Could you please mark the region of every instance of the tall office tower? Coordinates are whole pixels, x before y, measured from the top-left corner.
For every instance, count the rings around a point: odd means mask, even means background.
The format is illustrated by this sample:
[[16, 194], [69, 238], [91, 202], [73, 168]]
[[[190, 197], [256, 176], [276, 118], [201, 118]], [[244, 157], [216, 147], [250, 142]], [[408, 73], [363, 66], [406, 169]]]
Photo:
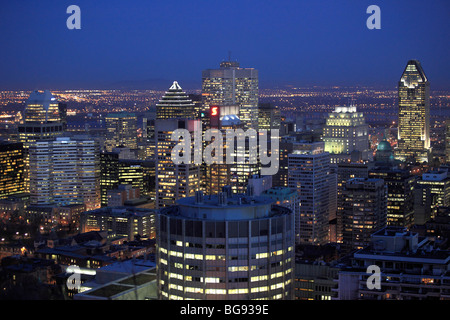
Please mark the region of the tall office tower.
[[330, 169], [330, 154], [322, 149], [316, 149], [313, 144], [309, 144], [311, 149], [307, 149], [308, 144], [305, 144], [305, 148], [299, 148], [288, 156], [288, 187], [298, 190], [300, 203], [299, 236], [296, 241], [301, 244], [310, 244], [319, 245], [327, 243], [328, 239], [330, 201], [330, 194], [329, 189], [330, 179], [329, 175]]
[[[167, 119], [156, 121], [156, 138], [157, 143], [155, 176], [156, 178], [156, 193], [155, 208], [157, 209], [175, 204], [175, 201], [181, 198], [193, 196], [195, 192], [200, 189], [200, 164], [194, 164], [194, 150], [193, 133], [199, 129], [200, 120], [176, 119]], [[180, 141], [171, 141], [171, 134], [177, 129], [185, 129], [189, 131], [191, 137], [187, 137], [193, 142], [189, 142], [190, 150], [183, 150], [183, 152], [189, 152], [191, 161], [188, 163], [175, 164], [172, 160], [172, 152], [174, 148]]]
[[300, 228], [300, 206], [299, 195], [297, 190], [286, 187], [273, 187], [262, 192], [260, 196], [267, 197], [273, 200], [275, 204], [280, 206], [285, 207], [290, 209], [294, 215], [294, 230], [295, 238], [299, 238]]
[[111, 152], [113, 148], [120, 146], [127, 147], [131, 149], [137, 149], [137, 118], [136, 114], [132, 113], [124, 112], [118, 113], [112, 113], [108, 114], [105, 118], [106, 128], [106, 133], [105, 148], [107, 152]]
[[195, 111], [195, 106], [193, 102], [180, 86], [177, 81], [174, 81], [172, 85], [169, 89], [156, 105], [156, 120], [165, 119], [193, 119], [197, 118]]
[[67, 129], [67, 104], [65, 103], [59, 102], [58, 105], [58, 109], [61, 121], [63, 125], [63, 130], [66, 131]]
[[155, 156], [156, 142], [155, 132], [156, 112], [151, 112], [153, 113], [146, 113], [144, 118], [143, 119], [143, 137], [145, 141], [146, 151], [146, 159], [150, 160], [154, 160]]
[[450, 163], [450, 119], [447, 119], [445, 123], [445, 143], [446, 161], [448, 163]]
[[217, 195], [203, 196], [200, 191], [193, 197], [184, 198], [177, 201], [177, 205], [161, 209], [156, 219], [156, 228], [157, 250], [156, 254], [158, 295], [160, 299], [243, 300], [266, 299], [293, 299], [295, 253], [293, 227], [294, 217], [290, 209], [274, 205], [271, 199], [264, 197], [251, 197], [244, 195], [233, 195], [228, 191]]
[[207, 69], [202, 72], [202, 86], [203, 106], [204, 110], [209, 110], [211, 105], [228, 106], [238, 105], [240, 111], [238, 115], [244, 125], [244, 129], [252, 128], [258, 131], [258, 105], [259, 95], [258, 70], [251, 68], [241, 68], [238, 62], [230, 61], [225, 61], [220, 64], [220, 69]]
[[99, 161], [98, 155], [99, 151], [99, 147], [96, 141], [89, 139], [76, 139], [64, 137], [58, 137], [54, 140], [50, 141], [37, 141], [32, 143], [29, 148], [30, 160], [30, 202], [37, 205], [48, 204], [68, 205], [73, 204], [85, 204], [88, 211], [100, 207]]
[[121, 185], [130, 185], [134, 188], [138, 188], [141, 194], [146, 194], [144, 184], [145, 179], [143, 162], [140, 160], [126, 158], [121, 155], [121, 149], [117, 148], [110, 152], [105, 152], [100, 154], [100, 182], [101, 206], [107, 206], [108, 202], [108, 198], [107, 196], [108, 190], [112, 190], [116, 189]]
[[33, 91], [30, 95], [26, 102], [26, 106], [24, 112], [24, 116], [23, 123], [18, 126], [19, 141], [23, 143], [25, 148], [28, 148], [29, 144], [37, 140], [50, 140], [62, 134], [63, 130], [63, 124], [59, 112], [59, 104], [56, 98], [52, 95], [50, 91], [47, 90], [43, 91]]
[[373, 179], [355, 178], [347, 181], [338, 200], [339, 205], [338, 214], [338, 223], [343, 231], [343, 239], [341, 247], [344, 253], [357, 249], [361, 249], [365, 247], [370, 243], [371, 235], [379, 229], [386, 227], [387, 207], [387, 188], [382, 179]]
[[22, 143], [0, 142], [0, 199], [17, 193], [21, 193], [25, 192], [24, 171], [24, 149]]
[[328, 114], [325, 125], [323, 129], [323, 140], [325, 143], [325, 151], [330, 153], [332, 163], [347, 162], [351, 159], [351, 154], [357, 151], [361, 153], [361, 158], [364, 160], [371, 160], [370, 156], [369, 147], [368, 125], [366, 124], [364, 116], [362, 112], [357, 112], [356, 106], [352, 105], [349, 107], [336, 107], [335, 111]]
[[288, 169], [289, 171], [288, 162], [288, 155], [293, 152], [293, 137], [288, 136], [286, 137], [281, 137], [279, 147], [279, 169], [277, 173], [273, 175], [272, 186], [288, 187]]
[[201, 114], [203, 111], [202, 95], [200, 94], [196, 94], [190, 93], [192, 94], [188, 94], [189, 99], [191, 99], [194, 105], [194, 118], [196, 119], [201, 118]]
[[376, 167], [369, 171], [369, 178], [383, 179], [387, 187], [388, 196], [387, 201], [387, 226], [396, 226], [410, 228], [414, 222], [414, 191], [416, 180], [415, 176], [411, 175], [408, 170], [398, 169], [400, 168]]
[[270, 103], [260, 103], [258, 113], [258, 122], [259, 130], [265, 130], [280, 129], [281, 123], [281, 116], [279, 108]]
[[59, 103], [49, 90], [39, 91], [36, 90], [32, 92], [26, 102], [24, 113], [23, 122], [18, 125], [18, 141], [23, 143], [25, 158], [24, 156], [25, 164], [24, 174], [25, 176], [25, 191], [28, 192], [30, 187], [29, 180], [29, 160], [28, 149], [31, 143], [40, 140], [51, 140], [58, 136], [61, 136], [64, 132], [64, 126], [59, 113]]
[[398, 84], [399, 109], [398, 124], [398, 146], [396, 154], [396, 158], [403, 161], [412, 161], [421, 162], [428, 161], [430, 146], [429, 120], [430, 114], [430, 85], [419, 61], [415, 60], [409, 60]]
[[[355, 162], [357, 163], [349, 162], [341, 162], [337, 164], [336, 174], [337, 176], [337, 200], [341, 196], [343, 188], [348, 180], [356, 178], [369, 178], [369, 170], [373, 167], [373, 163], [369, 162]], [[336, 243], [342, 243], [342, 225], [336, 223]], [[339, 203], [336, 209], [336, 213], [339, 209]]]
[[433, 170], [426, 173], [423, 173], [421, 178], [417, 180], [418, 189], [422, 190], [423, 194], [423, 198], [427, 197], [431, 197], [431, 200], [426, 201], [424, 198], [424, 202], [431, 203], [431, 218], [433, 218], [437, 212], [439, 207], [446, 207], [450, 206], [450, 176], [449, 178], [447, 170]]
[[[260, 174], [261, 166], [258, 156], [258, 136], [255, 134], [247, 134], [244, 130], [244, 125], [240, 119], [236, 115], [239, 111], [238, 107], [222, 106], [213, 106], [209, 117], [210, 128], [219, 130], [223, 138], [222, 142], [223, 146], [222, 154], [223, 158], [222, 163], [202, 164], [202, 170], [204, 179], [204, 186], [203, 190], [208, 194], [216, 194], [221, 191], [222, 187], [229, 185], [233, 193], [242, 193], [246, 192], [250, 177]], [[233, 139], [233, 146], [227, 144], [227, 130], [232, 130], [235, 134], [236, 140], [245, 140], [245, 144], [241, 145]], [[227, 152], [230, 152], [231, 160], [227, 162]], [[205, 147], [209, 144], [210, 143], [205, 143]], [[233, 130], [243, 130], [241, 132]], [[256, 143], [249, 143], [253, 141]], [[229, 147], [233, 149], [228, 150]]]

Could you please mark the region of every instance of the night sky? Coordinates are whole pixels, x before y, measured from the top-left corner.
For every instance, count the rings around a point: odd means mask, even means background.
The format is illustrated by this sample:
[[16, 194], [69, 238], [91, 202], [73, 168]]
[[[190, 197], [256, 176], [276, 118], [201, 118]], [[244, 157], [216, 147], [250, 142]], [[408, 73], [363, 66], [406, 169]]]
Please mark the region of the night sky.
[[[169, 87], [172, 80], [178, 80], [181, 85], [200, 88], [202, 69], [215, 68], [231, 53], [232, 58], [238, 60], [242, 67], [253, 67], [259, 70], [261, 87], [289, 84], [300, 85], [359, 85], [396, 87], [408, 59], [420, 60], [433, 89], [450, 89], [450, 70], [448, 60], [450, 56], [450, 0], [334, 0], [251, 1], [247, 0], [175, 0], [171, 1], [143, 0], [53, 0], [1, 1], [0, 11], [0, 89], [90, 88], [114, 86], [123, 81], [142, 82], [150, 79]], [[66, 28], [67, 7], [74, 4], [81, 8], [81, 30], [70, 30]], [[381, 30], [370, 30], [366, 28], [367, 7], [374, 4], [381, 8]]]

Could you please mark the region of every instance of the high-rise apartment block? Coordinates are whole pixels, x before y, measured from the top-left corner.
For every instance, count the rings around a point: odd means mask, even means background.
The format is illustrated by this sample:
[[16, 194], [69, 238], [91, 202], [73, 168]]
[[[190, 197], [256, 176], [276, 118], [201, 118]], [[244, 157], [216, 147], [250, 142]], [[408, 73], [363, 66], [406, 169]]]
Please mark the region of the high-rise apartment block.
[[30, 164], [30, 203], [38, 205], [55, 204], [59, 205], [80, 204], [85, 204], [88, 211], [100, 207], [99, 160], [99, 147], [97, 142], [91, 139], [76, 139], [64, 137], [59, 137], [51, 141], [38, 141], [31, 143], [29, 150]]
[[341, 226], [337, 229], [342, 230], [342, 248], [343, 252], [348, 252], [366, 247], [370, 242], [373, 233], [382, 228], [386, 227], [387, 207], [387, 188], [382, 179], [371, 179], [355, 178], [347, 181], [338, 199], [337, 223]]
[[299, 232], [298, 242], [304, 244], [325, 244], [328, 240], [328, 227], [329, 221], [330, 199], [329, 185], [330, 181], [330, 154], [327, 152], [323, 152], [323, 142], [322, 149], [316, 149], [313, 144], [305, 144], [306, 148], [299, 148], [288, 156], [288, 187], [297, 190], [299, 194], [300, 209]]

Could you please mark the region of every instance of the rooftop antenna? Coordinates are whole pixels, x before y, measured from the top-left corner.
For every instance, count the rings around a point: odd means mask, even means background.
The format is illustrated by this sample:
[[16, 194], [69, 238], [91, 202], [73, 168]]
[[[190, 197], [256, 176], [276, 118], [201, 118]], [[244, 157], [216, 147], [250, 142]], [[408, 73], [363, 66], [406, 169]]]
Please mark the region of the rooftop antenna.
[[231, 61], [231, 51], [228, 51], [228, 61], [232, 62]]

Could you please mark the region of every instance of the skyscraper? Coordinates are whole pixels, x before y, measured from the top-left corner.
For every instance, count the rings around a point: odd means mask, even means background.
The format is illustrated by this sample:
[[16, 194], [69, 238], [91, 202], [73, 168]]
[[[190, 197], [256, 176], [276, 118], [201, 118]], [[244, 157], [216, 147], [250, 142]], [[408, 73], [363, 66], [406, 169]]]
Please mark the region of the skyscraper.
[[316, 147], [317, 143], [311, 143], [302, 148], [298, 147], [293, 153], [288, 155], [288, 188], [296, 189], [299, 194], [300, 209], [299, 228], [299, 234], [297, 235], [297, 242], [301, 244], [327, 244], [328, 238], [330, 200], [330, 192], [329, 188], [330, 180], [330, 156], [328, 152], [323, 152], [323, 143], [321, 148]]
[[24, 152], [22, 143], [0, 142], [0, 198], [3, 198], [13, 194], [25, 192], [24, 177]]
[[281, 116], [279, 108], [275, 106], [270, 103], [260, 103], [258, 113], [258, 122], [259, 130], [265, 130], [280, 129], [281, 121]]
[[136, 114], [132, 113], [124, 112], [119, 113], [112, 113], [108, 114], [105, 118], [106, 126], [106, 133], [105, 148], [107, 152], [111, 152], [113, 148], [120, 146], [127, 147], [131, 149], [137, 149], [137, 119]]
[[156, 228], [157, 250], [156, 254], [158, 293], [160, 299], [242, 300], [265, 299], [293, 299], [293, 293], [294, 259], [295, 261], [293, 214], [289, 208], [273, 205], [272, 199], [265, 197], [254, 197], [240, 194], [234, 195], [228, 190], [212, 196], [203, 196], [202, 192], [196, 192], [195, 197], [189, 197], [178, 200], [176, 205], [161, 209], [157, 215]]
[[429, 120], [430, 116], [430, 85], [419, 61], [415, 60], [409, 60], [398, 84], [399, 113], [398, 116], [398, 146], [396, 156], [399, 160], [421, 162], [428, 161], [430, 146]]
[[445, 123], [445, 144], [446, 162], [449, 163], [450, 163], [450, 119], [447, 119]]
[[22, 123], [18, 125], [18, 138], [19, 142], [23, 143], [24, 151], [24, 156], [25, 166], [24, 170], [25, 180], [25, 191], [29, 192], [29, 160], [28, 149], [31, 143], [40, 140], [51, 140], [63, 134], [65, 126], [61, 119], [60, 110], [64, 110], [64, 105], [58, 103], [57, 99], [53, 96], [51, 92], [47, 90], [43, 91], [36, 91], [38, 90], [32, 92], [26, 102], [23, 121]]
[[142, 161], [134, 159], [127, 159], [121, 158], [120, 151], [115, 149], [111, 152], [105, 152], [100, 154], [100, 183], [101, 205], [105, 207], [108, 203], [107, 193], [109, 190], [117, 189], [121, 185], [130, 185], [140, 190], [141, 195], [145, 193], [144, 182], [144, 170]]
[[37, 141], [32, 143], [29, 148], [30, 162], [30, 203], [39, 205], [54, 204], [60, 205], [79, 204], [85, 204], [88, 211], [100, 207], [99, 162], [98, 156], [99, 152], [99, 147], [96, 141], [89, 139], [78, 139], [63, 137], [58, 137], [54, 140], [48, 141]]
[[357, 111], [356, 107], [352, 105], [349, 107], [337, 107], [334, 112], [329, 113], [323, 132], [323, 140], [325, 143], [325, 151], [330, 153], [332, 163], [347, 162], [351, 159], [351, 153], [355, 151], [361, 152], [362, 159], [368, 160], [369, 154], [368, 152], [369, 148], [368, 126], [365, 121], [363, 113]]
[[176, 80], [169, 89], [156, 105], [156, 120], [165, 119], [193, 119], [197, 118], [196, 107], [193, 102], [189, 97], [183, 90]]
[[235, 105], [239, 107], [239, 117], [243, 123], [245, 129], [252, 128], [258, 130], [258, 101], [259, 97], [258, 70], [251, 68], [241, 68], [238, 62], [232, 61], [225, 61], [220, 64], [220, 69], [207, 69], [202, 72], [202, 86], [203, 106], [204, 110], [209, 110], [210, 105], [231, 106]]
[[156, 135], [156, 166], [155, 170], [156, 184], [156, 193], [155, 208], [157, 209], [175, 204], [176, 200], [185, 197], [193, 196], [196, 190], [200, 190], [200, 177], [201, 179], [200, 164], [194, 164], [194, 145], [190, 143], [191, 149], [186, 152], [191, 152], [191, 162], [187, 163], [175, 164], [172, 159], [172, 151], [179, 141], [171, 141], [171, 134], [177, 129], [187, 129], [191, 134], [191, 139], [195, 130], [198, 130], [200, 120], [175, 119], [157, 120], [155, 129]]
[[369, 245], [373, 233], [382, 228], [386, 227], [387, 207], [387, 188], [382, 179], [353, 178], [347, 181], [339, 196], [338, 217], [338, 224], [342, 226], [337, 229], [342, 230], [343, 234], [342, 250], [347, 253], [356, 249], [361, 249]]
[[414, 191], [416, 180], [415, 176], [411, 175], [408, 170], [396, 168], [376, 167], [369, 171], [369, 177], [372, 178], [383, 179], [386, 186], [388, 195], [387, 202], [387, 226], [396, 226], [410, 228], [414, 222]]

